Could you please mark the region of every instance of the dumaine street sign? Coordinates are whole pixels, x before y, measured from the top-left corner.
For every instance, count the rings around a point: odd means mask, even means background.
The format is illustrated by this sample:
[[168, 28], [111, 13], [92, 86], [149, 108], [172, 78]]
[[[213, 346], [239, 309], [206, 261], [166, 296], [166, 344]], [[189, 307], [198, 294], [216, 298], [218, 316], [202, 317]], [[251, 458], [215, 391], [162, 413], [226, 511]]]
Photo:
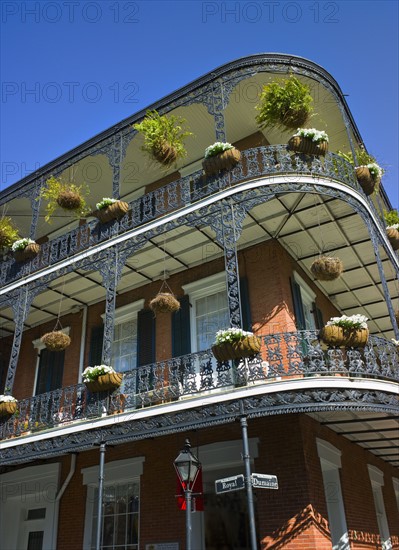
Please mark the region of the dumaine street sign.
[[251, 483], [253, 488], [278, 489], [278, 483], [277, 476], [264, 474], [253, 473], [251, 476]]

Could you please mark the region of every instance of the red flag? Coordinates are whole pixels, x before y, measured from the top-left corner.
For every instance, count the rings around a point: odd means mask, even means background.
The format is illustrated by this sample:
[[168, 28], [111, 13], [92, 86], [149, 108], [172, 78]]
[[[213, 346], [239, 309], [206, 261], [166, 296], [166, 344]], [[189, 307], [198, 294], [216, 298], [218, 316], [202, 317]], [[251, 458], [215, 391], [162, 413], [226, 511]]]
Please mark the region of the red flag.
[[[202, 469], [200, 469], [197, 476], [192, 489], [192, 511], [204, 511], [203, 483], [202, 480]], [[176, 473], [177, 485], [177, 503], [178, 509], [182, 510], [186, 510], [186, 503], [184, 493], [185, 484], [181, 482], [177, 474]]]

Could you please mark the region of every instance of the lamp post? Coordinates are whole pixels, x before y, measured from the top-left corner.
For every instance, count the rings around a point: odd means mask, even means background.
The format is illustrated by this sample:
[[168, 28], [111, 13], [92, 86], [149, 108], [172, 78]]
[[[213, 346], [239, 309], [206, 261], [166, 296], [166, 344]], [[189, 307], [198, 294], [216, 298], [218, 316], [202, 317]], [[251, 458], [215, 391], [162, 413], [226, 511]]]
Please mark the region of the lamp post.
[[192, 550], [191, 541], [191, 514], [192, 490], [201, 466], [198, 458], [193, 455], [191, 451], [191, 445], [189, 439], [186, 439], [184, 447], [174, 462], [174, 466], [184, 492], [186, 508], [186, 550]]

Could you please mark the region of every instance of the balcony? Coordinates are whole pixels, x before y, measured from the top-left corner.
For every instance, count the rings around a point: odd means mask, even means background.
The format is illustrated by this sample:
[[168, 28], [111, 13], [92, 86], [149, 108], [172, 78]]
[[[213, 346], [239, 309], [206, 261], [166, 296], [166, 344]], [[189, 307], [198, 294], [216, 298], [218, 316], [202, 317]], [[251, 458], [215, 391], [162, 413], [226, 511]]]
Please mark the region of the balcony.
[[[104, 419], [113, 419], [113, 423], [139, 421], [146, 417], [181, 410], [205, 407], [209, 404], [233, 401], [251, 396], [268, 395], [268, 407], [277, 406], [280, 411], [288, 412], [295, 405], [295, 411], [302, 406], [308, 411], [332, 410], [334, 393], [341, 391], [357, 391], [361, 409], [366, 410], [368, 406], [387, 407], [394, 406], [397, 400], [397, 385], [399, 381], [399, 353], [395, 345], [380, 337], [370, 336], [365, 348], [346, 348], [327, 347], [318, 340], [318, 331], [309, 330], [268, 335], [263, 337], [263, 353], [247, 361], [216, 362], [210, 351], [195, 353], [148, 365], [125, 373], [121, 387], [116, 392], [90, 393], [82, 383], [18, 401], [18, 411], [10, 418], [1, 418], [0, 439], [17, 442], [45, 432], [47, 438], [62, 436], [66, 428], [73, 426], [86, 431], [98, 427]], [[374, 396], [369, 400], [364, 397], [369, 392]], [[272, 394], [279, 396], [273, 403]], [[310, 395], [309, 389], [317, 392]], [[357, 381], [365, 384], [356, 386]]]
[[[267, 184], [273, 184], [273, 178], [282, 175], [298, 177], [298, 182], [302, 176], [312, 176], [315, 184], [320, 184], [320, 178], [336, 181], [364, 195], [354, 175], [353, 167], [341, 157], [333, 153], [327, 153], [325, 157], [305, 157], [300, 154], [294, 154], [288, 150], [286, 145], [274, 145], [248, 149], [242, 152], [242, 161], [235, 168], [219, 177], [205, 177], [203, 171], [199, 170], [151, 192], [131, 202], [129, 212], [119, 221], [101, 224], [96, 220], [92, 220], [60, 236], [42, 244], [39, 255], [26, 263], [17, 263], [12, 257], [0, 263], [0, 285], [4, 286], [48, 268], [58, 268], [57, 264], [90, 250], [93, 255], [100, 245], [111, 246], [115, 238], [130, 234], [142, 226], [159, 218], [193, 205], [200, 201], [243, 182], [260, 178], [268, 178]], [[290, 191], [290, 183], [287, 179], [287, 183], [279, 183], [280, 192]], [[380, 218], [370, 200], [369, 205], [377, 220]]]

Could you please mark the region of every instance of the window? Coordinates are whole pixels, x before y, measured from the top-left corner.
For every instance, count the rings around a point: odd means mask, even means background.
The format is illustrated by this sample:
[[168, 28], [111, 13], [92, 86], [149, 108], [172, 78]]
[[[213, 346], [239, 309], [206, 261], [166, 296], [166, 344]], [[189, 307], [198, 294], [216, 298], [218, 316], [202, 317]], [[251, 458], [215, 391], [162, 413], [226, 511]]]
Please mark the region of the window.
[[292, 282], [292, 287], [296, 320], [298, 330], [315, 330], [317, 327], [317, 322], [315, 302], [316, 295], [300, 276], [294, 271]]
[[339, 468], [341, 468], [341, 452], [332, 445], [325, 441], [317, 438], [317, 447], [321, 465], [324, 489], [329, 523], [331, 534], [332, 550], [349, 550], [350, 547], [347, 529], [344, 506], [342, 495]]
[[112, 350], [111, 363], [114, 369], [119, 372], [124, 372], [132, 370], [137, 367], [137, 344], [138, 326], [137, 315], [144, 305], [144, 300], [140, 300], [117, 309], [114, 318], [114, 336], [112, 346]]
[[369, 475], [372, 487], [374, 503], [375, 505], [376, 514], [381, 540], [383, 550], [391, 550], [392, 548], [389, 531], [383, 498], [382, 489], [384, 485], [384, 477], [382, 471], [375, 467], [368, 464]]
[[[138, 457], [129, 459], [114, 461], [105, 464], [105, 480], [103, 498], [103, 513], [101, 529], [101, 549], [130, 550], [139, 550], [139, 503], [140, 477], [143, 467], [144, 457]], [[96, 547], [98, 496], [98, 482], [99, 466], [82, 469], [83, 481], [87, 488], [84, 549], [91, 550]]]
[[[37, 395], [56, 390], [62, 387], [62, 382], [64, 365], [65, 351], [55, 352], [46, 349], [44, 345], [39, 338], [38, 340], [33, 341], [33, 346], [39, 351], [38, 358], [36, 380], [35, 384], [34, 395]], [[62, 330], [67, 334], [69, 334], [70, 326]]]
[[191, 307], [191, 347], [192, 351], [202, 351], [210, 348], [214, 342], [217, 330], [230, 327], [226, 285], [226, 276], [224, 272], [195, 282], [184, 286], [183, 289], [189, 295]]

